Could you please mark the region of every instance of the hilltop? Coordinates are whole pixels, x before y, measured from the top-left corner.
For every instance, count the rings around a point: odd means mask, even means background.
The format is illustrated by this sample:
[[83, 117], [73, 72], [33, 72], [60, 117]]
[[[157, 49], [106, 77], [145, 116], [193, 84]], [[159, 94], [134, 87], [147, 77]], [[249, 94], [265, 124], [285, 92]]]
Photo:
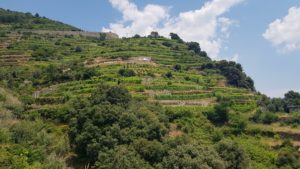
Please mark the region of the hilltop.
[[246, 75], [241, 65], [235, 62], [211, 60], [197, 42], [185, 42], [176, 34], [172, 33], [170, 38], [161, 37], [155, 32], [146, 37], [136, 36], [129, 38], [120, 38], [112, 33], [88, 33], [71, 26], [36, 15], [14, 12], [0, 9], [0, 56], [0, 127], [0, 165], [9, 168], [162, 168], [213, 168], [217, 169], [246, 168], [258, 168], [262, 169], [288, 167], [299, 168], [299, 154], [296, 149], [299, 145], [300, 137], [298, 130], [299, 117], [297, 113], [288, 113], [291, 105], [300, 105], [300, 94], [291, 92], [283, 99], [271, 99], [257, 92], [252, 79]]
[[26, 29], [31, 30], [50, 30], [71, 31], [79, 31], [81, 30], [77, 28], [61, 22], [51, 20], [45, 17], [39, 16], [39, 14], [32, 15], [31, 13], [27, 13], [17, 12], [0, 8], [0, 18], [1, 30], [22, 30]]

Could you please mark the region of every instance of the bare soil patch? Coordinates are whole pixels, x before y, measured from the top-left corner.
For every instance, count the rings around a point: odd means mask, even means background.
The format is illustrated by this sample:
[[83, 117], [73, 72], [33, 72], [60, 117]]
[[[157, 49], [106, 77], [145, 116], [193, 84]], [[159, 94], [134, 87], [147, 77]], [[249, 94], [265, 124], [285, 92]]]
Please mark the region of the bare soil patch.
[[175, 106], [173, 107], [178, 106], [198, 106], [207, 107], [214, 104], [215, 103], [215, 99], [213, 98], [207, 98], [209, 99], [193, 100], [163, 100], [157, 101], [164, 106]]
[[176, 124], [172, 124], [171, 123], [170, 128], [168, 135], [170, 137], [174, 137], [172, 138], [176, 137], [179, 137], [183, 135], [184, 133], [181, 131], [177, 129], [177, 125]]
[[112, 59], [102, 57], [98, 57], [94, 59], [90, 59], [85, 62], [85, 65], [89, 67], [91, 67], [101, 65], [119, 64], [127, 64], [131, 63], [140, 64], [146, 64], [157, 65], [152, 61], [151, 57], [137, 56], [139, 57], [131, 57], [127, 59], [118, 58]]

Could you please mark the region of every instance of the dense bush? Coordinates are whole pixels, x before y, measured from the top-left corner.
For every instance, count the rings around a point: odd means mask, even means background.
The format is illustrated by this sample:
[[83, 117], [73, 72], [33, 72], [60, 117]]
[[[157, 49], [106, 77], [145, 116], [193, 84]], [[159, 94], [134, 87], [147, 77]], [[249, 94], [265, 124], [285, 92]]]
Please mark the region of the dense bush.
[[[88, 107], [82, 106], [81, 109], [74, 110], [76, 115], [75, 117], [71, 119], [70, 128], [70, 135], [71, 141], [75, 146], [75, 150], [80, 156], [80, 157], [89, 159], [92, 163], [97, 162], [96, 165], [105, 165], [100, 162], [106, 158], [113, 158], [108, 154], [113, 153], [117, 153], [120, 151], [114, 151], [114, 149], [121, 145], [131, 144], [141, 138], [157, 143], [153, 140], [161, 140], [166, 132], [166, 128], [164, 125], [147, 107], [139, 105], [133, 107], [128, 105], [131, 98], [127, 90], [117, 86], [113, 87], [102, 85], [92, 95], [90, 100], [91, 102]], [[136, 147], [136, 151], [140, 153], [142, 157], [149, 161], [149, 162], [153, 160], [151, 154], [145, 154], [141, 148]], [[102, 157], [103, 154], [105, 157], [98, 159], [97, 156]], [[139, 111], [142, 109], [146, 110], [148, 111]], [[142, 141], [146, 144], [147, 142]]]
[[220, 156], [226, 163], [226, 169], [246, 169], [250, 167], [250, 160], [248, 156], [247, 156], [245, 152], [238, 144], [231, 141], [222, 141], [216, 145], [216, 149]]
[[107, 104], [107, 103], [111, 104], [120, 105], [126, 107], [128, 106], [130, 101], [131, 101], [131, 96], [127, 90], [122, 87], [118, 86], [115, 86], [111, 87], [107, 85], [103, 84], [100, 84], [97, 89], [98, 90], [94, 91], [90, 99], [93, 104]]
[[174, 33], [170, 33], [170, 36], [172, 40], [176, 40], [180, 43], [183, 43], [183, 40], [177, 35], [179, 34]]
[[280, 151], [275, 162], [277, 166], [277, 167], [282, 168], [296, 169], [300, 168], [300, 155], [299, 151], [296, 150], [293, 146], [292, 142], [288, 139], [286, 141], [285, 139], [280, 147]]
[[78, 45], [75, 49], [75, 52], [79, 53], [83, 51], [83, 49], [79, 46]]
[[170, 78], [174, 77], [173, 76], [172, 72], [166, 72], [168, 73], [164, 74], [165, 77], [170, 79]]
[[205, 147], [199, 145], [195, 145], [191, 144], [192, 145], [182, 145], [168, 151], [168, 156], [164, 158], [163, 163], [163, 168], [172, 169], [182, 169], [186, 168], [199, 169], [207, 168], [216, 169], [225, 169], [225, 165], [224, 161], [223, 161], [215, 150]]
[[200, 46], [198, 42], [189, 42], [187, 43], [188, 49], [193, 51], [197, 54], [200, 54], [201, 50]]
[[108, 152], [100, 154], [94, 166], [94, 168], [108, 169], [141, 169], [139, 168], [148, 169], [152, 169], [154, 168], [141, 158], [140, 156], [132, 147], [124, 145], [120, 145], [122, 146], [118, 146], [114, 149], [108, 151]]
[[172, 43], [167, 41], [166, 41], [161, 44], [167, 47], [172, 47]]
[[292, 106], [300, 106], [300, 93], [294, 91], [290, 91], [285, 94], [284, 98], [270, 98], [265, 95], [262, 95], [260, 100], [258, 101], [258, 105], [267, 109], [268, 111], [273, 112], [284, 112], [288, 113], [291, 111], [289, 107]]
[[284, 168], [299, 169], [300, 167], [300, 153], [298, 152], [281, 152], [278, 156], [276, 161], [276, 165], [279, 167]]
[[220, 61], [217, 61], [219, 62], [205, 64], [201, 66], [201, 69], [214, 69], [219, 70], [220, 74], [221, 74], [226, 77], [228, 84], [234, 86], [243, 88], [250, 89], [254, 91], [255, 89], [253, 80], [244, 73], [241, 65], [237, 63], [230, 61], [229, 62], [224, 60]]
[[[5, 124], [1, 124], [0, 135], [0, 144], [5, 146], [0, 146], [0, 168], [43, 168], [50, 165], [51, 163], [62, 168], [66, 167], [59, 157], [66, 155], [69, 150], [68, 142], [61, 134], [58, 130], [53, 130], [53, 126], [40, 120], [28, 121], [30, 120], [9, 119], [14, 120], [14, 124], [11, 126], [5, 126]], [[57, 158], [50, 158], [55, 157]]]
[[244, 119], [238, 115], [233, 115], [230, 117], [229, 124], [229, 125], [232, 129], [234, 134], [239, 134], [245, 131], [246, 127], [247, 127], [247, 123], [246, 119]]
[[6, 101], [6, 96], [0, 93], [0, 102], [2, 102]]
[[94, 76], [99, 75], [101, 74], [97, 72], [95, 68], [81, 68], [77, 66], [69, 65], [59, 65], [51, 64], [41, 69], [36, 69], [38, 70], [33, 71], [31, 76], [34, 85], [45, 84], [51, 84], [73, 80], [86, 80], [91, 78]]
[[206, 118], [212, 122], [212, 123], [217, 124], [224, 124], [228, 122], [229, 120], [229, 111], [228, 106], [224, 104], [219, 104], [221, 105], [216, 105], [214, 108], [214, 110], [207, 112], [205, 112], [205, 115], [208, 117]]
[[296, 112], [298, 113], [295, 113], [291, 114], [288, 118], [283, 121], [283, 123], [289, 125], [293, 126], [297, 126], [300, 125], [300, 113]]
[[182, 68], [180, 64], [176, 64], [175, 66], [174, 64], [174, 68], [176, 71], [180, 71]]
[[53, 59], [55, 54], [55, 50], [50, 48], [39, 48], [35, 50], [34, 50], [31, 56], [32, 56], [34, 60], [39, 61], [46, 61], [50, 59]]
[[131, 77], [136, 75], [137, 74], [133, 71], [135, 70], [129, 69], [121, 69], [117, 72], [122, 76], [127, 77]]
[[208, 56], [206, 52], [201, 50], [200, 46], [198, 42], [188, 42], [186, 43], [188, 47], [188, 50], [190, 50], [194, 52], [196, 54], [202, 57], [206, 57], [207, 58]]
[[7, 36], [5, 32], [0, 32], [0, 37], [6, 37]]
[[271, 112], [264, 112], [260, 110], [256, 111], [255, 115], [251, 118], [254, 122], [259, 123], [270, 124], [274, 122], [278, 121], [278, 116], [275, 114]]

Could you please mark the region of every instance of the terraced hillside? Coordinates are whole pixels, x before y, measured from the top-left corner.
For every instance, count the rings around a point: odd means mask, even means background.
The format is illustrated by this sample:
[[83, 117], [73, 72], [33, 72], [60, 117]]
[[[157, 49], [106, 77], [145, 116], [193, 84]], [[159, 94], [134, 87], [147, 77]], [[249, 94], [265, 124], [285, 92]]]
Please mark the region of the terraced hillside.
[[[299, 157], [296, 149], [299, 145], [299, 128], [296, 124], [298, 118], [297, 114], [279, 113], [272, 113], [269, 99], [254, 90], [253, 81], [244, 73], [240, 64], [224, 61], [212, 61], [200, 48], [199, 44], [183, 42], [180, 38], [148, 37], [118, 38], [113, 34], [88, 34], [80, 33], [74, 27], [35, 16], [3, 10], [0, 10], [0, 19], [0, 44], [0, 166], [6, 168], [149, 168], [211, 168], [256, 168], [265, 169], [270, 168], [299, 167]], [[294, 125], [286, 122], [296, 121]], [[10, 18], [17, 18], [11, 22]]]

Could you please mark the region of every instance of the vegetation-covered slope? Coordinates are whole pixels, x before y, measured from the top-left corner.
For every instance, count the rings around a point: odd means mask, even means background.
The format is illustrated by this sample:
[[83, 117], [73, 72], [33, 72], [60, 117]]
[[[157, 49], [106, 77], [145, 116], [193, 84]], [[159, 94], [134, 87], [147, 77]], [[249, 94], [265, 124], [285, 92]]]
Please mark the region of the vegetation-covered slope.
[[[299, 168], [299, 154], [294, 146], [300, 141], [298, 127], [299, 116], [277, 111], [287, 111], [290, 104], [297, 105], [300, 99], [299, 94], [291, 92], [282, 100], [270, 99], [255, 92], [254, 83], [244, 72], [240, 64], [224, 61], [211, 61], [196, 42], [183, 42], [177, 34], [171, 34], [171, 39], [157, 36], [125, 38], [119, 39], [107, 39], [105, 33], [95, 37], [72, 34], [42, 33], [37, 30], [66, 30], [65, 25], [49, 23], [42, 23], [37, 26], [35, 22], [28, 22], [27, 26], [20, 26], [16, 32], [14, 28], [15, 22], [2, 21], [0, 26], [7, 29], [1, 29], [0, 46], [0, 168], [152, 168], [182, 169], [187, 168], [239, 169], [250, 168]], [[25, 14], [5, 11], [3, 15], [28, 16], [30, 21], [37, 18]], [[293, 138], [290, 142], [285, 138]], [[28, 26], [35, 29], [30, 31]]]
[[79, 31], [79, 29], [69, 25], [56, 21], [51, 20], [44, 17], [39, 16], [39, 14], [35, 14], [34, 16], [30, 13], [24, 13], [7, 10], [0, 8], [0, 29], [3, 30], [3, 29], [10, 30], [22, 30], [26, 29], [33, 30], [50, 30], [71, 31]]

